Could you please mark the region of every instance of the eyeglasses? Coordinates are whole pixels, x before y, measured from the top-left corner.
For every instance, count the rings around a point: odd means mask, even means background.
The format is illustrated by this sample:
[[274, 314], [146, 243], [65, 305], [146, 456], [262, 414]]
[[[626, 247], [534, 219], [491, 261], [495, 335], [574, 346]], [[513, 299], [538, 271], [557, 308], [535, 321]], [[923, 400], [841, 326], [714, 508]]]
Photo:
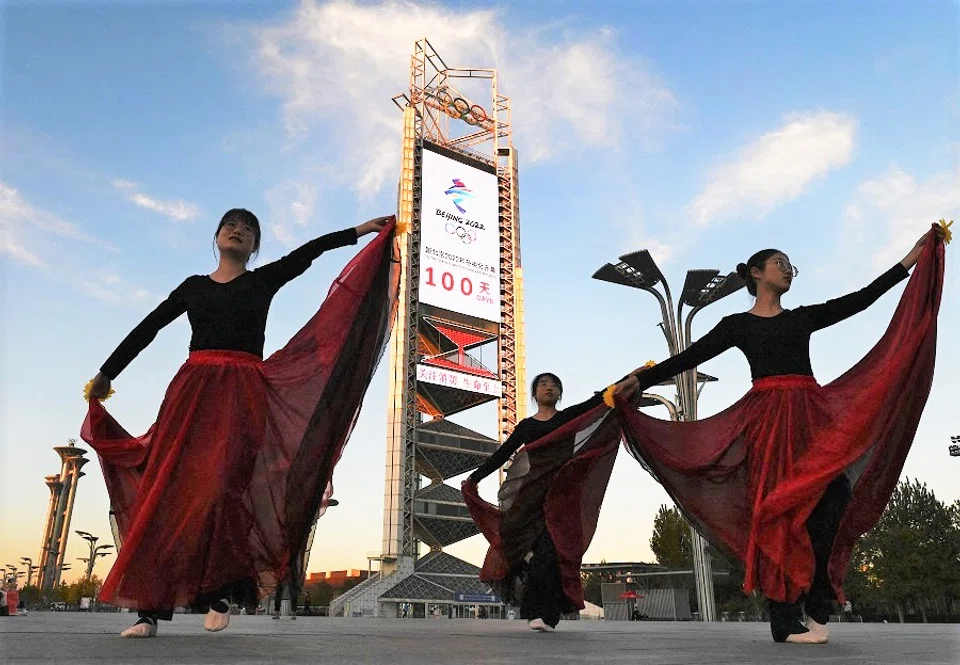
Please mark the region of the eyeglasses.
[[254, 235], [254, 230], [252, 227], [245, 223], [233, 221], [226, 221], [222, 226], [226, 228], [231, 231], [238, 231], [244, 234], [249, 235]]
[[789, 261], [782, 259], [776, 259], [772, 262], [774, 262], [780, 270], [786, 273], [791, 273], [794, 277], [798, 276], [799, 272], [798, 268], [790, 263]]

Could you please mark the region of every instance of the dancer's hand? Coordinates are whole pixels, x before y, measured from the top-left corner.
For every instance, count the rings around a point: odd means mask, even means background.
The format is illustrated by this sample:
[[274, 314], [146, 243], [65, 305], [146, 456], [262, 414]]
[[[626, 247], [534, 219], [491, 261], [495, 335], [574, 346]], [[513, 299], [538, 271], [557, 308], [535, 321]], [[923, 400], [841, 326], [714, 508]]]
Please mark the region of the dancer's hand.
[[372, 219], [356, 227], [355, 228], [358, 237], [371, 233], [379, 233], [394, 216], [390, 215]]
[[[900, 263], [908, 270], [915, 266], [918, 261], [924, 246], [930, 234], [928, 232], [923, 234], [908, 254]], [[943, 228], [938, 224], [933, 224], [932, 228], [934, 232], [934, 237], [937, 242], [942, 241], [945, 236]]]
[[92, 381], [90, 391], [90, 398], [102, 400], [108, 396], [111, 388], [111, 382], [109, 378], [101, 372], [99, 372]]
[[614, 386], [614, 395], [620, 396], [624, 399], [629, 399], [636, 393], [639, 388], [639, 381], [638, 377], [632, 374], [625, 379]]

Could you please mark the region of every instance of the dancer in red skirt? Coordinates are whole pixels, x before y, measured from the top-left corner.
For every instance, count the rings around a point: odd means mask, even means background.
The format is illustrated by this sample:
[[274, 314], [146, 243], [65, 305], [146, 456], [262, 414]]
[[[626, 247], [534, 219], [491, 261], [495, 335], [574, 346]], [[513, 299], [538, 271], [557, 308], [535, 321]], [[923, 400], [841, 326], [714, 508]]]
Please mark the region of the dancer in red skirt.
[[[689, 423], [666, 423], [630, 409], [618, 409], [629, 448], [658, 479], [699, 529], [717, 546], [745, 564], [745, 591], [760, 590], [769, 600], [772, 635], [777, 642], [824, 643], [834, 598], [844, 599], [842, 583], [856, 539], [877, 522], [897, 482], [931, 386], [935, 353], [936, 321], [942, 285], [945, 227], [934, 226], [905, 257], [863, 290], [817, 305], [786, 309], [780, 303], [798, 272], [784, 253], [774, 249], [759, 251], [737, 269], [757, 303], [748, 312], [728, 316], [687, 350], [650, 369], [636, 370], [641, 391], [694, 368], [734, 346], [742, 350], [750, 365], [754, 388], [739, 402], [711, 418]], [[811, 334], [864, 310], [903, 279], [919, 261], [888, 329], [876, 346], [851, 370], [825, 386], [817, 385], [811, 367], [809, 348]]]
[[[329, 501], [332, 473], [356, 419], [362, 398], [384, 350], [396, 310], [398, 265], [393, 258], [393, 217], [382, 217], [311, 241], [277, 261], [249, 271], [246, 264], [260, 247], [261, 231], [258, 219], [246, 209], [232, 209], [224, 215], [214, 235], [221, 262], [214, 273], [189, 277], [124, 339], [89, 385], [90, 406], [81, 436], [98, 452], [122, 539], [121, 550], [100, 594], [101, 601], [139, 610], [139, 621], [121, 634], [125, 637], [154, 637], [158, 619], [170, 620], [174, 607], [192, 605], [209, 606], [204, 625], [210, 632], [224, 629], [229, 623], [229, 599], [250, 603], [285, 580], [299, 579], [309, 529]], [[186, 312], [192, 328], [189, 358], [171, 382], [154, 425], [141, 437], [130, 436], [99, 403], [110, 394], [111, 381], [169, 324]], [[283, 285], [304, 272], [324, 251], [357, 243], [358, 236], [379, 233], [341, 272], [319, 310], [288, 344], [265, 361], [262, 357], [267, 313], [273, 297]]]
[[[529, 628], [546, 633], [555, 629], [562, 615], [584, 607], [579, 563], [594, 531], [599, 508], [620, 441], [619, 426], [615, 418], [602, 419], [611, 413], [600, 393], [582, 403], [560, 410], [556, 409], [564, 389], [558, 376], [544, 372], [533, 379], [531, 393], [539, 408], [536, 414], [519, 422], [505, 442], [463, 482], [464, 498], [476, 522], [491, 544], [480, 578], [494, 586], [507, 603], [520, 607], [521, 617], [529, 620]], [[476, 484], [505, 464], [523, 445], [523, 450], [514, 460], [499, 494], [500, 509], [479, 498]], [[615, 390], [626, 397], [632, 394], [627, 385], [616, 384]], [[603, 435], [594, 437], [598, 424]], [[635, 378], [628, 381], [635, 387]]]

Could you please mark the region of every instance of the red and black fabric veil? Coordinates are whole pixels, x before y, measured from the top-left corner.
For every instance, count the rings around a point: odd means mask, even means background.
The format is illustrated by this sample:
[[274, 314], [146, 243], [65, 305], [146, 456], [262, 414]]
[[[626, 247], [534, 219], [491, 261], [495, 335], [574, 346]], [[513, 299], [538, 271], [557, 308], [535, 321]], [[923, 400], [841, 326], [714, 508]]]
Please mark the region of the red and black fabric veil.
[[853, 491], [835, 538], [827, 572], [839, 600], [845, 600], [842, 585], [855, 541], [877, 523], [898, 481], [931, 388], [935, 360], [937, 321], [944, 271], [944, 244], [932, 241], [932, 232], [886, 332], [866, 356], [840, 377], [823, 386], [807, 376], [781, 376], [758, 379], [746, 396], [722, 412], [698, 422], [680, 423], [655, 419], [621, 404], [617, 408], [628, 449], [661, 484], [711, 543], [745, 564], [745, 591], [759, 590], [772, 600], [793, 602], [811, 587], [815, 561], [805, 522], [832, 480], [846, 473]]
[[357, 419], [364, 395], [385, 349], [396, 313], [399, 273], [392, 223], [351, 260], [331, 287], [317, 314], [282, 348], [265, 360], [247, 353], [230, 351], [193, 351], [170, 384], [154, 425], [143, 436], [132, 436], [95, 400], [91, 400], [81, 435], [98, 453], [123, 544], [102, 589], [101, 601], [144, 610], [181, 607], [231, 585], [252, 580], [262, 596], [279, 583], [298, 580], [304, 568], [302, 557], [312, 525], [330, 500], [333, 472]]
[[580, 571], [583, 556], [595, 533], [601, 505], [621, 441], [620, 425], [612, 410], [602, 404], [539, 439], [526, 444], [515, 456], [499, 493], [499, 508], [479, 497], [476, 484], [466, 483], [463, 488], [464, 499], [475, 522], [490, 544], [480, 574], [480, 579], [496, 588], [508, 600], [514, 597], [513, 587], [524, 558], [544, 528], [548, 531], [557, 553], [563, 591], [569, 603], [564, 612], [585, 608]]

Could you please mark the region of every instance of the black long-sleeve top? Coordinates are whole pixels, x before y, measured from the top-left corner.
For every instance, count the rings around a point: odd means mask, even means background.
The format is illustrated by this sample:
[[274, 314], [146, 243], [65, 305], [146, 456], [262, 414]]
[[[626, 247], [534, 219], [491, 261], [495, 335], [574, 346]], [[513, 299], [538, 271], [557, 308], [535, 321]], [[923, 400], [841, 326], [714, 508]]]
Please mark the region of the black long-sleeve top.
[[504, 465], [517, 450], [524, 444], [537, 440], [547, 435], [597, 406], [603, 402], [603, 393], [599, 392], [589, 399], [581, 403], [559, 411], [549, 420], [544, 421], [529, 417], [522, 420], [518, 423], [510, 435], [492, 455], [478, 468], [470, 475], [470, 479], [476, 483]]
[[902, 264], [898, 263], [868, 286], [856, 292], [820, 304], [783, 311], [773, 317], [765, 317], [745, 312], [724, 317], [714, 328], [684, 351], [638, 374], [641, 390], [645, 390], [709, 360], [732, 347], [740, 349], [748, 359], [753, 379], [778, 375], [800, 375], [813, 376], [810, 358], [809, 345], [812, 333], [835, 324], [864, 310], [909, 274]]
[[354, 228], [324, 235], [305, 244], [278, 260], [242, 274], [226, 283], [217, 282], [207, 275], [190, 276], [182, 283], [125, 338], [102, 366], [101, 373], [114, 380], [139, 353], [153, 341], [159, 331], [186, 312], [192, 329], [190, 350], [224, 350], [241, 351], [262, 356], [268, 311], [273, 297], [283, 285], [301, 274], [325, 251], [357, 243], [357, 233]]

